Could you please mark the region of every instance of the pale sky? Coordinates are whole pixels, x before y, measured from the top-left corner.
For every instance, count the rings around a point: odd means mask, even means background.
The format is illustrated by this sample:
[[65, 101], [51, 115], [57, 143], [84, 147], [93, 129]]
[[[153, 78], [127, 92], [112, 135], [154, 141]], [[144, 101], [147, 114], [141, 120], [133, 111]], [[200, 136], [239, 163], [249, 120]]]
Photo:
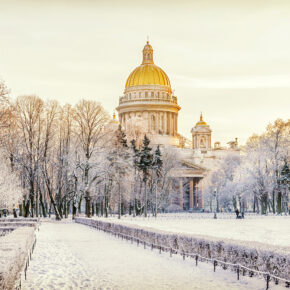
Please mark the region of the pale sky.
[[262, 133], [268, 123], [278, 118], [290, 118], [290, 1], [244, 0], [156, 1], [60, 1], [6, 1], [0, 0], [0, 76], [11, 90], [11, 96], [35, 94], [44, 99], [55, 99], [63, 104], [68, 102], [74, 104], [83, 98], [99, 101], [111, 115], [118, 104], [118, 98], [122, 95], [127, 77], [134, 68], [141, 64], [143, 47], [149, 34], [150, 43], [153, 47], [155, 64], [161, 67], [169, 77], [181, 108], [179, 115], [179, 132], [190, 139], [190, 130], [198, 120], [201, 111], [213, 131], [213, 141], [220, 141], [224, 144], [237, 136], [242, 144], [254, 133]]

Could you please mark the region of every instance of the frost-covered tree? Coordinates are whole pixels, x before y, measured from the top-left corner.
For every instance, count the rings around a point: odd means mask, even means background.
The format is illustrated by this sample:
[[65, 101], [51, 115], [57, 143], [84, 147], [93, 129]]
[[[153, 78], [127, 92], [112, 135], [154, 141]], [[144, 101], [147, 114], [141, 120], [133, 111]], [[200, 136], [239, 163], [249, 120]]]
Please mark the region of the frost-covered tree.
[[86, 203], [86, 214], [89, 218], [91, 215], [91, 191], [97, 176], [92, 170], [95, 165], [92, 161], [95, 154], [98, 154], [105, 145], [105, 140], [104, 136], [106, 135], [104, 128], [108, 122], [109, 118], [108, 114], [104, 110], [102, 106], [98, 102], [82, 100], [75, 106], [74, 115], [76, 124], [74, 133], [77, 138], [78, 143], [79, 161], [78, 168], [81, 172], [82, 179], [80, 179], [81, 185], [81, 190], [83, 193]]
[[116, 171], [115, 178], [115, 182], [117, 183], [118, 193], [118, 217], [120, 220], [122, 212], [122, 207], [124, 204], [123, 200], [124, 194], [122, 194], [122, 188], [124, 190], [123, 191], [129, 193], [126, 189], [126, 184], [128, 185], [127, 180], [128, 182], [128, 176], [130, 176], [130, 156], [128, 148], [127, 140], [126, 135], [122, 129], [120, 124], [119, 126], [116, 135], [115, 150], [113, 150], [113, 158], [114, 162], [113, 167], [114, 171]]
[[21, 203], [23, 196], [23, 190], [21, 186], [19, 175], [14, 171], [12, 171], [8, 161], [5, 157], [5, 153], [2, 151], [0, 151], [0, 160], [1, 164], [0, 171], [0, 217], [1, 215], [1, 210], [4, 209], [8, 210], [14, 213], [14, 216], [16, 216], [16, 212], [15, 209], [19, 208], [19, 203]]
[[[211, 205], [213, 196], [212, 193], [216, 191], [223, 208], [231, 207], [229, 202], [232, 198], [232, 207], [241, 210], [248, 204], [252, 204], [253, 211], [265, 214], [268, 212], [281, 213], [282, 196], [281, 183], [279, 183], [280, 173], [285, 161], [289, 159], [290, 145], [290, 122], [279, 119], [272, 124], [268, 125], [266, 131], [261, 136], [253, 135], [248, 141], [241, 156], [228, 156], [220, 163], [219, 167], [208, 176], [206, 180], [206, 193]], [[289, 196], [285, 193], [284, 196]]]
[[219, 212], [221, 207], [227, 210], [233, 208], [235, 209], [240, 206], [236, 203], [239, 193], [237, 192], [234, 181], [236, 169], [240, 164], [240, 157], [229, 153], [220, 163], [218, 167], [208, 175], [205, 181], [205, 195], [210, 207], [210, 209]]
[[152, 187], [151, 193], [155, 192], [154, 193], [155, 200], [154, 205], [154, 213], [155, 217], [157, 217], [158, 201], [157, 202], [158, 192], [158, 188], [160, 180], [162, 177], [162, 173], [163, 163], [162, 156], [159, 145], [158, 145], [155, 151], [154, 152], [152, 164], [152, 175], [151, 173], [152, 179], [152, 184], [151, 189]]
[[6, 127], [9, 120], [9, 100], [8, 95], [9, 91], [7, 87], [4, 82], [0, 80], [0, 130]]
[[150, 140], [148, 139], [146, 135], [145, 135], [143, 140], [143, 144], [141, 149], [140, 152], [140, 158], [138, 166], [140, 170], [142, 173], [142, 180], [144, 184], [144, 216], [147, 217], [148, 201], [147, 182], [149, 178], [152, 165], [153, 158], [152, 149], [149, 145], [150, 144]]
[[135, 140], [135, 144], [136, 148], [140, 149], [143, 143], [144, 136], [148, 130], [148, 122], [142, 118], [140, 117], [133, 117], [129, 119], [125, 122], [126, 133], [128, 140]]

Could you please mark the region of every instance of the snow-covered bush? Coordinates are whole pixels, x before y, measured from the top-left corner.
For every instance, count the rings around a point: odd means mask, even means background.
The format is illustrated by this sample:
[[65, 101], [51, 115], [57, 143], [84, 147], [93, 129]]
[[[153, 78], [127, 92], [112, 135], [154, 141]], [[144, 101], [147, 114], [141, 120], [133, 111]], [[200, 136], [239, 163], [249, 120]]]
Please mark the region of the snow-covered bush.
[[22, 227], [15, 230], [7, 236], [1, 237], [0, 250], [0, 289], [8, 289], [6, 290], [14, 289], [15, 282], [18, 278], [20, 273], [24, 266], [28, 253], [32, 246], [34, 241], [34, 235], [35, 227]]
[[257, 271], [269, 272], [269, 273], [288, 280], [290, 276], [290, 253], [283, 248], [276, 247], [254, 242], [247, 242], [228, 240], [224, 241], [217, 238], [198, 236], [194, 236], [183, 234], [170, 233], [155, 229], [145, 229], [136, 225], [132, 226], [128, 225], [123, 225], [110, 222], [106, 222], [98, 220], [83, 218], [77, 218], [75, 222], [95, 227], [100, 227], [106, 230], [124, 234], [147, 242], [149, 244], [154, 244], [158, 246], [170, 248], [177, 250], [182, 253], [197, 254], [202, 256], [205, 258], [216, 259], [222, 261], [241, 265]]

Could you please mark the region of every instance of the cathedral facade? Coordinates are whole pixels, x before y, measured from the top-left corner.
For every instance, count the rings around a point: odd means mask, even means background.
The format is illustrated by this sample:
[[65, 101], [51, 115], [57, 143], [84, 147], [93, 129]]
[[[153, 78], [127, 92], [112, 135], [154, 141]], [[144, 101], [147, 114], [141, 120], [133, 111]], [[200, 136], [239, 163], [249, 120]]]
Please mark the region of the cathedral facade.
[[119, 104], [116, 109], [118, 113], [119, 121], [125, 131], [129, 130], [128, 125], [131, 121], [142, 120], [144, 133], [148, 135], [152, 143], [156, 145], [171, 146], [178, 150], [178, 154], [182, 160], [182, 166], [175, 169], [172, 173], [172, 178], [176, 179], [179, 187], [179, 194], [178, 199], [172, 202], [182, 210], [200, 210], [205, 208], [203, 193], [203, 180], [210, 170], [213, 170], [221, 159], [230, 151], [235, 154], [239, 152], [237, 140], [230, 142], [230, 148], [222, 148], [217, 141], [212, 149], [212, 131], [209, 126], [203, 119], [202, 113], [200, 119], [191, 130], [192, 140], [189, 140], [178, 133], [178, 113], [181, 108], [178, 104], [177, 98], [172, 91], [170, 81], [167, 75], [161, 68], [154, 64], [153, 55], [153, 47], [147, 42], [143, 49], [143, 59], [141, 65], [134, 69], [129, 76], [126, 81], [124, 93], [119, 99]]

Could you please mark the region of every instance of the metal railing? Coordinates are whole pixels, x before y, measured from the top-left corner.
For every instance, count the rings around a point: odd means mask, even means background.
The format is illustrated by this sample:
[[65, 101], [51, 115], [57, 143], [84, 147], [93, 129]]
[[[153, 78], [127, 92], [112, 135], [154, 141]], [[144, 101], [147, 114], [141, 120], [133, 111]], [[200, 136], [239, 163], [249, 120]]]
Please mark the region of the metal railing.
[[119, 238], [125, 239], [131, 241], [131, 243], [136, 242], [138, 247], [140, 243], [143, 244], [146, 250], [146, 246], [151, 247], [151, 250], [158, 248], [160, 255], [162, 251], [164, 252], [169, 252], [171, 258], [173, 254], [178, 254], [182, 256], [184, 261], [186, 257], [189, 257], [195, 259], [196, 266], [198, 266], [198, 261], [204, 262], [208, 262], [213, 263], [213, 271], [215, 272], [217, 266], [221, 266], [225, 270], [229, 268], [237, 273], [237, 280], [239, 280], [241, 275], [244, 276], [248, 273], [249, 277], [258, 276], [263, 277], [266, 282], [266, 289], [269, 289], [270, 281], [272, 281], [277, 285], [280, 283], [284, 283], [286, 288], [290, 288], [290, 280], [285, 279], [274, 275], [267, 272], [260, 271], [253, 269], [247, 267], [240, 264], [236, 264], [223, 261], [218, 259], [205, 257], [197, 253], [190, 253], [183, 251], [178, 250], [170, 247], [158, 245], [153, 243], [149, 243], [144, 240], [128, 235], [118, 232], [113, 231], [101, 226], [97, 225], [91, 225], [91, 227], [95, 228], [102, 231], [109, 233]]
[[[20, 290], [22, 286], [22, 272], [26, 281], [27, 277], [27, 271], [30, 264], [30, 262], [32, 259], [32, 255], [34, 251], [37, 240], [36, 235], [35, 236], [34, 241], [31, 247], [28, 251], [27, 253], [26, 260], [22, 269], [20, 272], [18, 280], [15, 284], [17, 286], [13, 287], [16, 289], [14, 290]], [[36, 230], [39, 231], [39, 225], [38, 225]]]

